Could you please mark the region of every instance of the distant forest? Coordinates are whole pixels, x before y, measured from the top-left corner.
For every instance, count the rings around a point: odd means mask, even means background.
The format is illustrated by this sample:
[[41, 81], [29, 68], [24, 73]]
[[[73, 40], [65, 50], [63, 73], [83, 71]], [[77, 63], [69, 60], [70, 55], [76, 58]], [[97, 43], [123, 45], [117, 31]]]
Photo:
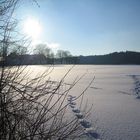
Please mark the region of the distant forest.
[[116, 52], [104, 55], [87, 56], [80, 56], [78, 57], [79, 63], [80, 64], [117, 64], [115, 65], [120, 64], [140, 64], [140, 52], [137, 52], [128, 51], [124, 52]]
[[56, 57], [53, 55], [50, 56], [50, 57], [40, 53], [36, 54], [16, 54], [9, 54], [6, 59], [6, 60], [1, 59], [0, 64], [1, 66], [4, 60], [5, 62], [5, 64], [8, 65], [37, 65], [54, 64], [105, 64], [103, 65], [108, 64], [114, 65], [125, 64], [140, 64], [140, 52], [134, 52], [130, 51], [122, 52], [115, 52], [108, 54], [104, 55], [100, 55], [82, 56], [74, 56], [70, 54], [71, 53], [67, 51], [67, 54], [66, 51], [59, 50], [58, 53], [58, 57]]

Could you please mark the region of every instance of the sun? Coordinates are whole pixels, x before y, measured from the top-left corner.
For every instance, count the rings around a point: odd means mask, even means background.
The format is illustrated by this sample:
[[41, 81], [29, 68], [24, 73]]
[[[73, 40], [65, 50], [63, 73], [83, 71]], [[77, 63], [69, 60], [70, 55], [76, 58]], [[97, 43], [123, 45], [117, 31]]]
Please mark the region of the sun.
[[40, 24], [38, 20], [32, 18], [28, 18], [30, 19], [25, 20], [23, 26], [23, 30], [26, 35], [30, 37], [34, 40], [35, 40], [40, 36], [41, 32], [42, 29]]

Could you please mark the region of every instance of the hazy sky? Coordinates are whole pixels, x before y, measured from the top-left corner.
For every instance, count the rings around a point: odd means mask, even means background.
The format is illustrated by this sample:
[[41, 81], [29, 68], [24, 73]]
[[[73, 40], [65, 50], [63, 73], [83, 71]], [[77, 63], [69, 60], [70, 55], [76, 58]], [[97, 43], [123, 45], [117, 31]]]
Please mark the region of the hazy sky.
[[33, 18], [39, 21], [42, 28], [42, 31], [39, 37], [37, 38], [36, 42], [46, 42], [51, 46], [58, 49], [69, 50], [72, 54], [77, 55], [87, 55], [104, 54], [116, 51], [124, 51], [128, 50], [133, 51], [140, 51], [140, 0], [38, 0], [40, 7], [39, 7], [34, 3], [28, 0], [24, 0], [22, 4], [17, 10], [17, 17], [21, 19], [21, 23], [28, 18]]

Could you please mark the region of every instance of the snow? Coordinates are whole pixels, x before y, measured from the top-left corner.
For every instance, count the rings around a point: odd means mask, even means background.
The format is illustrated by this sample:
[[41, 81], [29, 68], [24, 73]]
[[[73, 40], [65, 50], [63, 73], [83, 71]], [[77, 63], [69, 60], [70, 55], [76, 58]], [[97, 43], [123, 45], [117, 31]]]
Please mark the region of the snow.
[[[85, 72], [86, 74], [75, 86], [69, 93], [69, 95], [77, 97], [87, 86], [94, 77], [95, 75], [95, 78], [92, 84], [85, 93], [82, 106], [85, 107], [85, 104], [89, 109], [93, 103], [92, 110], [90, 116], [86, 121], [90, 122], [93, 125], [90, 127], [97, 128], [95, 132], [98, 132], [102, 139], [109, 140], [140, 140], [140, 99], [137, 98], [139, 94], [140, 87], [139, 82], [140, 84], [140, 66], [134, 65], [80, 65], [76, 65], [69, 73], [66, 77], [64, 82], [70, 84], [74, 81], [77, 76], [82, 76]], [[72, 66], [68, 65], [58, 65], [53, 67], [55, 69], [51, 72], [50, 77], [55, 81], [59, 81]], [[69, 105], [71, 105], [72, 113], [81, 113], [83, 110], [79, 110], [80, 106], [80, 101], [74, 101]], [[29, 66], [35, 71], [39, 71], [41, 74], [41, 71], [45, 70], [48, 66]], [[69, 100], [70, 102], [70, 97]]]

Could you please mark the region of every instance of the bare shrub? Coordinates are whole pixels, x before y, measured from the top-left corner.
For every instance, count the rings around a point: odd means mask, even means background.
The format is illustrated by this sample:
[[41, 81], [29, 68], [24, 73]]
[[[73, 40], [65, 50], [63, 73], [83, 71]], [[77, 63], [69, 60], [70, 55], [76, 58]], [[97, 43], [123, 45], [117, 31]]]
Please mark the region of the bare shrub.
[[[11, 46], [16, 45], [20, 45], [21, 42], [23, 46], [25, 40], [23, 38], [21, 39], [14, 38], [16, 33], [15, 29], [17, 22], [12, 16], [14, 12], [16, 7], [20, 1], [18, 0], [2, 0], [0, 3], [0, 42], [1, 58], [0, 89], [0, 139], [3, 140], [49, 140], [54, 139], [52, 140], [75, 139], [83, 133], [83, 128], [78, 121], [77, 117], [68, 117], [67, 112], [67, 108], [69, 104], [67, 101], [67, 96], [72, 87], [82, 78], [77, 79], [70, 85], [64, 90], [61, 90], [61, 87], [65, 85], [64, 82], [65, 77], [66, 77], [71, 69], [67, 72], [63, 78], [58, 82], [52, 81], [47, 77], [52, 70], [49, 69], [40, 75], [33, 78], [29, 78], [29, 74], [30, 74], [28, 70], [26, 70], [26, 66], [15, 66], [13, 67], [7, 66], [7, 62], [6, 60]], [[87, 88], [75, 99], [82, 97]]]

